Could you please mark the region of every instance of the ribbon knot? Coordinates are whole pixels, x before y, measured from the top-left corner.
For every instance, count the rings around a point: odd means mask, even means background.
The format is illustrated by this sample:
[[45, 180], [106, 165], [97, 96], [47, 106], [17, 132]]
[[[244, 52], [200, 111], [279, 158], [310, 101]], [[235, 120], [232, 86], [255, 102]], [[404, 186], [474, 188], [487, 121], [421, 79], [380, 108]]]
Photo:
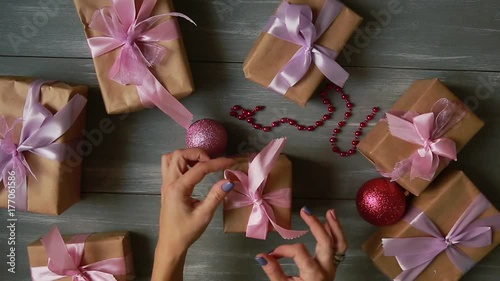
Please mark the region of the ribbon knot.
[[157, 107], [183, 127], [188, 128], [193, 117], [191, 113], [158, 81], [148, 68], [160, 63], [167, 52], [166, 48], [157, 43], [161, 41], [169, 41], [179, 38], [178, 28], [175, 20], [160, 21], [167, 16], [181, 17], [196, 25], [189, 17], [180, 13], [166, 13], [158, 15], [150, 16], [158, 0], [144, 0], [137, 12], [134, 0], [111, 0], [111, 6], [96, 10], [90, 22], [89, 27], [103, 34], [103, 35], [87, 39], [93, 59], [116, 49], [120, 49], [115, 61], [109, 72], [109, 78], [114, 81], [123, 85], [135, 85], [141, 102], [146, 107]]
[[481, 219], [476, 219], [492, 205], [483, 194], [480, 194], [463, 213], [451, 229], [446, 237], [444, 237], [433, 222], [421, 211], [413, 207], [410, 208], [403, 219], [415, 228], [431, 236], [432, 237], [396, 238], [387, 238], [381, 239], [385, 256], [395, 256], [403, 272], [394, 279], [396, 281], [404, 281], [415, 280], [441, 252], [445, 251], [452, 264], [464, 274], [473, 267], [475, 262], [456, 246], [459, 245], [474, 248], [484, 247], [492, 245], [493, 229], [500, 230], [500, 213]]
[[313, 21], [313, 15], [310, 6], [306, 5], [293, 5], [284, 0], [280, 5], [275, 15], [272, 16], [266, 25], [264, 31], [278, 38], [295, 44], [301, 46], [286, 65], [282, 67], [268, 86], [269, 89], [280, 94], [285, 95], [289, 88], [293, 86], [301, 80], [308, 70], [313, 62], [318, 68], [327, 78], [338, 86], [343, 87], [349, 75], [335, 60], [338, 55], [336, 51], [327, 48], [314, 43], [325, 32], [345, 6], [337, 0], [326, 0], [314, 25]]
[[412, 155], [396, 164], [391, 172], [380, 172], [383, 176], [388, 177], [395, 181], [406, 175], [409, 171], [411, 180], [418, 177], [428, 181], [431, 181], [435, 174], [441, 161], [457, 160], [457, 151], [455, 142], [451, 139], [441, 137], [444, 133], [459, 122], [466, 115], [466, 111], [446, 98], [442, 98], [435, 103], [429, 113], [419, 114], [412, 112], [390, 112], [386, 114], [388, 124], [391, 135], [395, 137], [420, 146]]
[[263, 193], [267, 178], [284, 147], [286, 140], [285, 138], [272, 140], [249, 164], [248, 174], [237, 170], [225, 170], [224, 175], [226, 179], [231, 178], [238, 178], [232, 191], [225, 197], [224, 208], [226, 210], [240, 208], [247, 206], [252, 206], [252, 209], [247, 226], [246, 233], [246, 237], [265, 240], [267, 235], [269, 222], [281, 236], [286, 239], [293, 239], [305, 234], [308, 231], [300, 231], [288, 230], [278, 225], [275, 220], [274, 212], [271, 205], [286, 208], [290, 208], [291, 202], [291, 188], [282, 188], [272, 192], [267, 193]]
[[[20, 210], [27, 210], [27, 177], [28, 173], [32, 175], [35, 180], [36, 178], [31, 169], [24, 156], [23, 152], [30, 152], [51, 160], [60, 161], [64, 160], [66, 149], [66, 144], [54, 142], [59, 138], [68, 130], [78, 117], [86, 104], [86, 99], [80, 95], [76, 95], [61, 109], [55, 115], [51, 112], [40, 103], [40, 93], [42, 85], [51, 81], [38, 80], [31, 83], [25, 101], [22, 118], [16, 119], [10, 127], [4, 116], [0, 115], [0, 159], [0, 171], [1, 175], [0, 182], [4, 182], [4, 188], [10, 182], [8, 174], [13, 172], [16, 189], [16, 196], [15, 207]], [[18, 141], [15, 140], [13, 130], [17, 124], [22, 124], [21, 132]]]

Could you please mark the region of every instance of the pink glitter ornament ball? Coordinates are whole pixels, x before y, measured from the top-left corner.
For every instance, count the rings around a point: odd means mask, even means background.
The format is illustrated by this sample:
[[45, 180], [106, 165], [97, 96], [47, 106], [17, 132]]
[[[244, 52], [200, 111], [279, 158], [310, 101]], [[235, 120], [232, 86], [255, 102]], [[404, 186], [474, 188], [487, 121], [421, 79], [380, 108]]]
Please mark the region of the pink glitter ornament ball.
[[189, 127], [187, 131], [185, 140], [187, 148], [201, 148], [205, 150], [211, 157], [215, 157], [221, 155], [224, 151], [226, 147], [227, 141], [227, 133], [224, 127], [218, 122], [212, 119], [202, 119], [195, 122]]
[[359, 214], [363, 219], [372, 224], [378, 226], [384, 226], [393, 224], [402, 219], [406, 209], [406, 198], [402, 189], [398, 184], [385, 178], [375, 178], [364, 183], [358, 191], [356, 199], [356, 203]]

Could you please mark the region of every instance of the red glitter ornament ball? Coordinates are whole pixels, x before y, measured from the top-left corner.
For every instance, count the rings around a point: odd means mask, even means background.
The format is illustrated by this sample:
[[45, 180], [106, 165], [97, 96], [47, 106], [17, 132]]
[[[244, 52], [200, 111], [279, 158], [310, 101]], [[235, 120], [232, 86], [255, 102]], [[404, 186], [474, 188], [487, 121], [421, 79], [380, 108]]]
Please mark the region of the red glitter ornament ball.
[[406, 198], [402, 189], [398, 184], [385, 178], [375, 178], [364, 183], [358, 191], [356, 199], [357, 210], [362, 218], [373, 225], [380, 226], [392, 225], [402, 219], [406, 209]]
[[221, 155], [224, 151], [226, 147], [227, 141], [227, 133], [224, 127], [218, 122], [212, 119], [202, 119], [193, 123], [187, 130], [185, 140], [187, 148], [201, 148], [205, 150], [211, 157], [215, 157]]

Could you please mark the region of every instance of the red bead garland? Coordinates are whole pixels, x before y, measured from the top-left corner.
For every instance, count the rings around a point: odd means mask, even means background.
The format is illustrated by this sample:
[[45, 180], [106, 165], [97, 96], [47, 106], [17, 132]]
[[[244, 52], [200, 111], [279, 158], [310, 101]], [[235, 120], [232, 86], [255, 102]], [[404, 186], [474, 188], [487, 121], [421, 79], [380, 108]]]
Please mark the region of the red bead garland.
[[[245, 109], [238, 105], [234, 105], [231, 109], [230, 116], [240, 120], [244, 120], [258, 130], [261, 130], [265, 132], [271, 132], [274, 127], [278, 127], [282, 124], [288, 124], [295, 127], [300, 131], [306, 131], [310, 132], [321, 126], [331, 118], [336, 109], [331, 101], [327, 97], [327, 90], [335, 89], [335, 92], [339, 93], [346, 106], [347, 110], [344, 114], [342, 121], [337, 123], [337, 127], [332, 130], [332, 135], [329, 141], [332, 147], [332, 151], [338, 154], [342, 157], [346, 157], [355, 154], [359, 138], [362, 134], [362, 130], [367, 126], [367, 123], [374, 119], [374, 117], [379, 110], [379, 107], [373, 107], [371, 113], [367, 115], [364, 121], [360, 123], [358, 128], [354, 134], [355, 136], [351, 143], [352, 145], [348, 151], [341, 151], [337, 144], [337, 136], [341, 131], [342, 127], [346, 126], [348, 120], [352, 115], [352, 109], [354, 108], [354, 104], [350, 102], [348, 95], [344, 93], [342, 88], [333, 84], [328, 84], [321, 92], [322, 103], [327, 106], [328, 113], [323, 115], [321, 119], [315, 122], [315, 124], [308, 126], [300, 124], [295, 120], [284, 117], [278, 120], [271, 122], [270, 126], [265, 126], [256, 122], [253, 117], [257, 111], [261, 111], [265, 109], [265, 106], [257, 106], [252, 110]], [[237, 113], [241, 110], [241, 114]]]

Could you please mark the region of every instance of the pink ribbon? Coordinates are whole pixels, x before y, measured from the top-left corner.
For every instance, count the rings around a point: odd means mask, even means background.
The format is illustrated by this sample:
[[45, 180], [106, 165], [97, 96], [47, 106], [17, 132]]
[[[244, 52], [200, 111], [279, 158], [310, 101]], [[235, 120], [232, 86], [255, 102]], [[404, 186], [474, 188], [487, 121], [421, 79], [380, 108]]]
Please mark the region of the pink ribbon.
[[245, 207], [246, 206], [253, 206], [249, 219], [246, 231], [246, 237], [265, 240], [266, 238], [270, 222], [279, 234], [286, 239], [293, 239], [303, 235], [308, 231], [300, 231], [288, 230], [278, 225], [275, 220], [274, 212], [271, 205], [286, 208], [291, 208], [291, 188], [285, 188], [275, 191], [263, 194], [263, 192], [268, 176], [275, 164], [286, 142], [285, 138], [272, 140], [249, 164], [248, 175], [243, 172], [236, 170], [225, 170], [224, 175], [226, 179], [234, 175], [238, 180], [233, 189], [226, 197], [224, 207], [227, 210]]
[[456, 146], [453, 140], [440, 137], [448, 130], [459, 122], [465, 116], [466, 111], [447, 99], [442, 98], [433, 105], [431, 112], [420, 115], [412, 112], [394, 112], [386, 114], [390, 132], [393, 136], [403, 140], [421, 146], [412, 155], [396, 164], [392, 172], [387, 173], [381, 172], [383, 176], [391, 178], [392, 182], [398, 180], [409, 172], [411, 180], [418, 177], [428, 181], [431, 181], [435, 174], [439, 165], [440, 161], [456, 160], [457, 156]]
[[285, 95], [289, 88], [295, 85], [306, 73], [313, 62], [318, 68], [327, 78], [338, 86], [343, 87], [349, 75], [335, 60], [338, 54], [334, 50], [315, 44], [315, 42], [329, 27], [344, 7], [342, 3], [336, 0], [326, 0], [314, 25], [313, 22], [313, 15], [310, 6], [306, 5], [293, 5], [284, 0], [278, 8], [276, 15], [273, 15], [265, 26], [264, 31], [276, 37], [301, 46], [301, 47], [290, 60], [277, 74], [271, 82], [268, 88], [273, 91], [280, 94]]
[[430, 219], [421, 211], [411, 207], [403, 219], [417, 229], [433, 237], [399, 238], [392, 238], [382, 239], [385, 256], [395, 256], [403, 272], [394, 279], [396, 281], [407, 281], [416, 279], [438, 255], [444, 251], [457, 269], [464, 273], [471, 269], [476, 263], [464, 253], [458, 246], [473, 248], [485, 247], [492, 244], [493, 230], [500, 230], [500, 214], [496, 214], [482, 219], [476, 219], [492, 205], [481, 193], [472, 203], [460, 217], [445, 238]]
[[115, 276], [127, 275], [127, 268], [130, 268], [131, 256], [115, 258], [111, 258], [86, 265], [81, 265], [82, 258], [84, 253], [84, 243], [90, 234], [80, 234], [74, 236], [65, 244], [57, 227], [53, 227], [41, 240], [44, 247], [49, 258], [47, 266], [35, 267], [31, 267], [32, 280], [43, 281], [52, 281], [60, 279], [64, 277], [72, 277], [72, 281], [116, 281]]
[[[16, 198], [14, 206], [19, 210], [27, 210], [27, 178], [28, 171], [36, 179], [25, 158], [24, 153], [29, 152], [33, 153], [51, 160], [60, 161], [64, 161], [66, 144], [62, 143], [54, 143], [59, 138], [68, 130], [78, 117], [85, 106], [86, 100], [82, 95], [75, 95], [64, 107], [55, 114], [53, 114], [40, 103], [40, 96], [41, 86], [46, 83], [51, 83], [54, 81], [48, 81], [38, 80], [31, 83], [27, 94], [22, 117], [14, 121], [12, 125], [9, 127], [4, 116], [0, 115], [0, 168], [1, 176], [0, 181], [3, 181], [4, 188], [13, 180], [9, 180], [9, 173], [13, 171], [15, 175]], [[22, 127], [18, 144], [14, 140], [13, 130], [18, 123], [22, 123]]]
[[94, 59], [119, 47], [120, 51], [109, 73], [109, 78], [118, 83], [125, 85], [131, 84], [135, 85], [142, 104], [146, 107], [157, 107], [183, 127], [188, 128], [191, 123], [193, 116], [155, 77], [148, 68], [160, 63], [167, 50], [156, 42], [178, 39], [179, 35], [177, 24], [174, 19], [157, 23], [165, 16], [181, 17], [195, 24], [189, 17], [180, 13], [166, 13], [149, 17], [156, 4], [157, 0], [144, 0], [138, 12], [136, 13], [135, 0], [111, 0], [112, 5], [96, 10], [88, 26], [104, 35], [87, 39]]

